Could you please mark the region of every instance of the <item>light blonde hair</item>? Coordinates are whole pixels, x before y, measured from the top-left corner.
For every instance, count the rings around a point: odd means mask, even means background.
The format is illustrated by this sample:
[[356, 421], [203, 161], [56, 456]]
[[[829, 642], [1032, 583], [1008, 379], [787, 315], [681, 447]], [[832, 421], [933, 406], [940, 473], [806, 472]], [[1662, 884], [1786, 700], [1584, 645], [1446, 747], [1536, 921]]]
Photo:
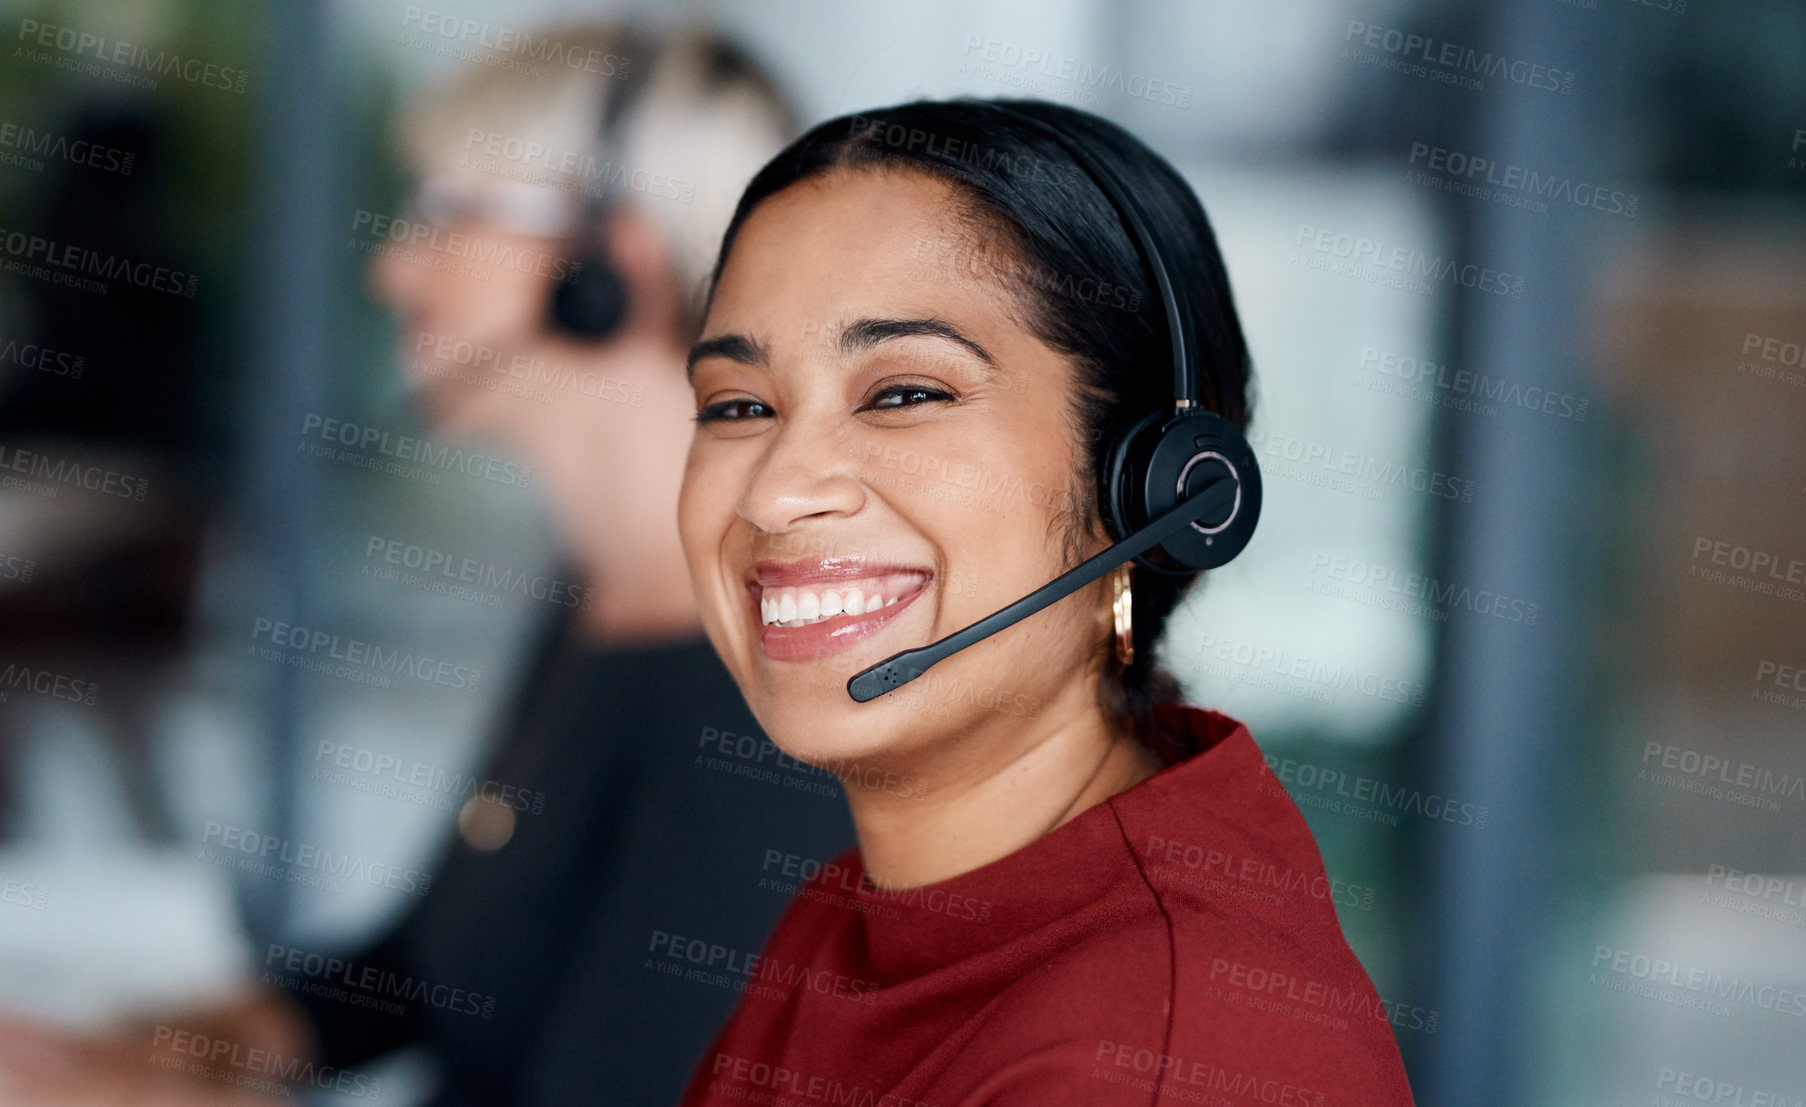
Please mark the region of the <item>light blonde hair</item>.
[[[621, 23], [564, 25], [524, 38], [525, 48], [491, 55], [413, 106], [401, 119], [400, 142], [409, 168], [424, 181], [456, 180], [459, 188], [539, 211], [542, 226], [580, 230], [586, 200], [604, 196], [610, 204], [629, 204], [656, 224], [670, 253], [682, 303], [680, 327], [690, 332], [700, 325], [702, 296], [724, 232], [747, 181], [797, 133], [795, 114], [774, 80], [735, 43], [695, 24], [664, 31], [632, 29]], [[611, 128], [614, 149], [601, 149], [603, 115], [630, 84], [639, 83]]]

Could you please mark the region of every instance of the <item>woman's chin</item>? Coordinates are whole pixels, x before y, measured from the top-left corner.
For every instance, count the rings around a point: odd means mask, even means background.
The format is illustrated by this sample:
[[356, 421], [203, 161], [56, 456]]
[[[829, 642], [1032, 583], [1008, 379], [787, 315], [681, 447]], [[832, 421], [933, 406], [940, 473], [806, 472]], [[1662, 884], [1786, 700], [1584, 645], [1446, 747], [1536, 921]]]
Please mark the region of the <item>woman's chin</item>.
[[827, 699], [813, 704], [793, 704], [782, 707], [758, 705], [755, 714], [766, 734], [784, 754], [795, 760], [833, 771], [846, 764], [885, 761], [909, 736], [895, 732], [901, 725], [901, 721], [880, 720], [867, 710], [873, 705], [854, 703], [842, 693], [847, 710], [836, 709]]

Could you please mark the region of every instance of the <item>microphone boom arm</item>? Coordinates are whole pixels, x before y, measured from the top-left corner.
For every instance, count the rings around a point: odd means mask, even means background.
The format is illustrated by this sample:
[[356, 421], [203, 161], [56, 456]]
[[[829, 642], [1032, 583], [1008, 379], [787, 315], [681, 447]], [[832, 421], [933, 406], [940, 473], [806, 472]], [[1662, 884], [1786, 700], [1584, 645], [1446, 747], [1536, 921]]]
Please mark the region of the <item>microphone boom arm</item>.
[[1208, 512], [1231, 504], [1238, 486], [1238, 480], [1225, 474], [1144, 527], [1088, 559], [1023, 598], [929, 645], [902, 651], [852, 676], [847, 683], [847, 692], [855, 702], [865, 702], [914, 680], [941, 660], [1045, 608], [1099, 578], [1117, 566], [1141, 554]]

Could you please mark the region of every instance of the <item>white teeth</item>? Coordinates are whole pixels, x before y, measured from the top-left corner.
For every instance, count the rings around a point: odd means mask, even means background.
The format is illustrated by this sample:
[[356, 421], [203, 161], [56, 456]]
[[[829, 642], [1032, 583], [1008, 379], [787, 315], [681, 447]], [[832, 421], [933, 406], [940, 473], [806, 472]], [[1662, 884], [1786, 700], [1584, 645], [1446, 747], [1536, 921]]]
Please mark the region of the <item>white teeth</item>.
[[857, 616], [893, 605], [927, 583], [926, 577], [913, 580], [907, 575], [872, 577], [864, 586], [852, 585], [826, 589], [793, 586], [763, 589], [758, 602], [761, 625], [797, 627], [845, 615]]

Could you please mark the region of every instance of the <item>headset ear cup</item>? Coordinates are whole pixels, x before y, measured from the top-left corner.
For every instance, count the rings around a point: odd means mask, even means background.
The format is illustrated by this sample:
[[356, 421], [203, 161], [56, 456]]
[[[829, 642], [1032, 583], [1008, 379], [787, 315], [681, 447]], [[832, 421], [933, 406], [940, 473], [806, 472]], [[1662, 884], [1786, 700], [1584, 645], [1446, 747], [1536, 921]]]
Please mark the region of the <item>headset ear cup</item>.
[[587, 250], [577, 257], [578, 267], [574, 275], [555, 283], [550, 310], [552, 323], [566, 333], [591, 341], [604, 339], [618, 329], [627, 315], [628, 299], [625, 283], [603, 249]]
[[1115, 436], [1106, 452], [1100, 503], [1105, 524], [1112, 541], [1120, 541], [1151, 519], [1140, 496], [1141, 482], [1134, 476], [1144, 470], [1147, 450], [1143, 448], [1150, 428], [1161, 422], [1162, 413], [1155, 410]]
[[1219, 415], [1200, 409], [1188, 409], [1140, 433], [1146, 449], [1132, 449], [1128, 457], [1133, 467], [1127, 475], [1144, 521], [1164, 513], [1217, 478], [1236, 480], [1236, 495], [1229, 509], [1215, 517], [1196, 521], [1144, 555], [1143, 563], [1165, 573], [1186, 573], [1219, 567], [1236, 557], [1251, 540], [1260, 512], [1262, 495], [1260, 473], [1254, 453], [1239, 429]]

